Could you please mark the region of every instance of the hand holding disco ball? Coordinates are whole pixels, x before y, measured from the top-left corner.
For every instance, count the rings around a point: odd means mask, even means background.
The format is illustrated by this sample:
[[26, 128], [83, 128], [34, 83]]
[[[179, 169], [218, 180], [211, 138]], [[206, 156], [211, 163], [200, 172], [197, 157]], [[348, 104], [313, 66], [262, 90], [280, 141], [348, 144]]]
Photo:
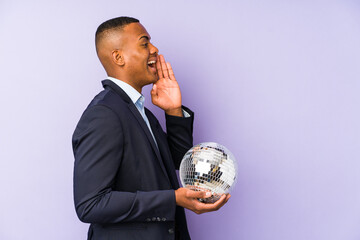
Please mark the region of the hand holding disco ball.
[[181, 163], [179, 172], [182, 185], [186, 188], [197, 191], [210, 191], [213, 195], [209, 198], [199, 199], [199, 200], [206, 203], [215, 203], [221, 196], [223, 194], [229, 193], [235, 184], [237, 175], [237, 167], [235, 159], [232, 153], [225, 147], [219, 144], [211, 142], [204, 142], [206, 143], [201, 143], [191, 148], [184, 156]]

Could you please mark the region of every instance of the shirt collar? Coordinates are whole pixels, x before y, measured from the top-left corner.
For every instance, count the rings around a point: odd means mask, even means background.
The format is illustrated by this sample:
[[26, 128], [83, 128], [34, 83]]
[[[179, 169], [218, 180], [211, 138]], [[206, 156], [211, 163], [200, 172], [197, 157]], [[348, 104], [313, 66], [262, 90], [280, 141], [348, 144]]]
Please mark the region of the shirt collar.
[[110, 80], [113, 82], [121, 88], [130, 98], [134, 104], [136, 103], [141, 96], [144, 96], [141, 94], [130, 85], [118, 79], [111, 77], [106, 78]]

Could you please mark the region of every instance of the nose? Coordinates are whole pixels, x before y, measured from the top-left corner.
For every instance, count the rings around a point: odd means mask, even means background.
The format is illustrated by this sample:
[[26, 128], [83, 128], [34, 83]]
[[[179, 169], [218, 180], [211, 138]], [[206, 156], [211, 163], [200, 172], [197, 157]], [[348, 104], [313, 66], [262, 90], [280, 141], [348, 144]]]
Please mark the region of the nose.
[[150, 44], [151, 48], [150, 46], [150, 54], [158, 56], [157, 55], [159, 51], [158, 48], [151, 43]]

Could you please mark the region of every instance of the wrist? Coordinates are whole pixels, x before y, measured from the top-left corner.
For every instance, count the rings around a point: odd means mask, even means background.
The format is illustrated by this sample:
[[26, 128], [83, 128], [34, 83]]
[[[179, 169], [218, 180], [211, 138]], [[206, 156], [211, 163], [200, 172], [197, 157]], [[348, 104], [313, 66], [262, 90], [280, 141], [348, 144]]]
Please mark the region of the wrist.
[[182, 107], [177, 107], [179, 108], [169, 109], [164, 112], [168, 115], [180, 117], [183, 117]]
[[180, 195], [179, 190], [180, 189], [178, 189], [174, 191], [175, 197], [175, 203], [177, 206], [181, 206], [179, 204], [179, 199], [180, 201], [179, 197], [180, 199], [179, 193]]

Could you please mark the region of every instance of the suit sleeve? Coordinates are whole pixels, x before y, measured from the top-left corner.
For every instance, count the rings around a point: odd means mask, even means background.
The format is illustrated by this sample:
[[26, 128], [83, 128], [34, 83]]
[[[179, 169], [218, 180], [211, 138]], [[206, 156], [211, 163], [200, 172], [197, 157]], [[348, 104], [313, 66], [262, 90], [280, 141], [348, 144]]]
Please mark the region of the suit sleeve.
[[174, 163], [176, 169], [179, 169], [181, 161], [186, 152], [193, 146], [193, 128], [194, 114], [191, 110], [184, 106], [181, 107], [188, 113], [189, 113], [190, 117], [181, 117], [166, 115], [166, 119], [167, 139], [172, 156]]
[[147, 192], [122, 192], [113, 190], [114, 179], [120, 166], [123, 153], [123, 144], [124, 144], [122, 127], [116, 114], [110, 109], [104, 106], [97, 105], [89, 108], [85, 111], [78, 124], [73, 135], [72, 141], [75, 160], [74, 169], [74, 200], [77, 215], [81, 221], [89, 223], [98, 223], [141, 222], [145, 221], [155, 215], [166, 219], [170, 221], [174, 221], [176, 204], [174, 190], [163, 190]]

